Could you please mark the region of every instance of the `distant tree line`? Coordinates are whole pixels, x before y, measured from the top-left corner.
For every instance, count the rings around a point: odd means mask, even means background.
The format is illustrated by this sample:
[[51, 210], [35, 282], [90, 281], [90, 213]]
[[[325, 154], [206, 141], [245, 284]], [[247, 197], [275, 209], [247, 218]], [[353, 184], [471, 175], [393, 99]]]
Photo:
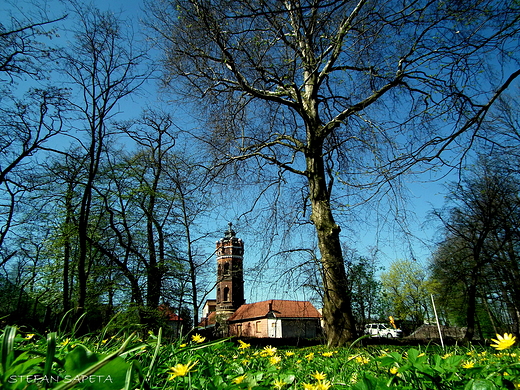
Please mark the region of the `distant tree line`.
[[[43, 14], [27, 15], [11, 15], [10, 25], [0, 24], [0, 100], [2, 104], [0, 110], [0, 263], [6, 283], [2, 283], [0, 294], [13, 305], [3, 304], [1, 314], [6, 320], [34, 326], [41, 325], [40, 320], [20, 315], [17, 294], [10, 293], [14, 284], [23, 296], [29, 295], [40, 305], [51, 308], [56, 316], [68, 314], [72, 322], [84, 316], [85, 329], [104, 325], [120, 309], [127, 310], [125, 321], [146, 324], [166, 323], [156, 308], [165, 303], [184, 320], [184, 328], [189, 329], [198, 322], [199, 306], [212, 287], [213, 280], [205, 278], [211, 258], [211, 248], [201, 248], [197, 241], [212, 232], [197, 225], [199, 220], [212, 210], [211, 191], [204, 189], [209, 173], [186, 147], [186, 139], [171, 114], [142, 105], [142, 113], [119, 119], [121, 107], [135, 99], [154, 71], [144, 47], [138, 45], [124, 21], [111, 13], [88, 7], [79, 2], [71, 2], [65, 11], [69, 15], [53, 19], [44, 18]], [[68, 47], [60, 47], [59, 33], [65, 21], [73, 30]], [[27, 85], [25, 95], [19, 91]]]

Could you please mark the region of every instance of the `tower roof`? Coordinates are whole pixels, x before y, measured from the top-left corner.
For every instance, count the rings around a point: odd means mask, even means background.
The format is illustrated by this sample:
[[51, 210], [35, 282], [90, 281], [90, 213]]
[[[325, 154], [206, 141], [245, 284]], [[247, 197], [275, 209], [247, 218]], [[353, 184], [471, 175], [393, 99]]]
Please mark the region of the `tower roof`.
[[230, 222], [227, 224], [229, 225], [228, 229], [225, 233], [225, 239], [229, 239], [235, 237], [236, 233], [235, 232], [232, 228], [232, 223]]

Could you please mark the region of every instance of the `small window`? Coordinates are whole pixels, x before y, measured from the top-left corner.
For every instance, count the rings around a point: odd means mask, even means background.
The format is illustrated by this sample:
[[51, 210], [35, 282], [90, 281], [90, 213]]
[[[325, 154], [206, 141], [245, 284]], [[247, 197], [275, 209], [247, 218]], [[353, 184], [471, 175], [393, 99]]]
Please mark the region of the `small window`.
[[261, 321], [257, 321], [255, 325], [256, 325], [256, 332], [259, 333], [261, 332]]
[[229, 301], [229, 287], [226, 286], [224, 289], [223, 300], [225, 302]]

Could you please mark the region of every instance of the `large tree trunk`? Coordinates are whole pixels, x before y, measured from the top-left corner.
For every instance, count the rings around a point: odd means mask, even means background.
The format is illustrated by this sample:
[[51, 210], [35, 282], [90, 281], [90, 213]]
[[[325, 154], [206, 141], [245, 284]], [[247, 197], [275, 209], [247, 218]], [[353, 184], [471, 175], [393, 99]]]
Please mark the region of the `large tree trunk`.
[[323, 304], [323, 314], [328, 347], [333, 347], [342, 345], [357, 338], [354, 315], [352, 313], [350, 298], [350, 293], [347, 289], [347, 279], [339, 236], [340, 228], [335, 222], [330, 205], [330, 194], [327, 187], [321, 146], [306, 155], [310, 199], [312, 210], [311, 219], [317, 231], [318, 243], [321, 256], [321, 269], [324, 293]]

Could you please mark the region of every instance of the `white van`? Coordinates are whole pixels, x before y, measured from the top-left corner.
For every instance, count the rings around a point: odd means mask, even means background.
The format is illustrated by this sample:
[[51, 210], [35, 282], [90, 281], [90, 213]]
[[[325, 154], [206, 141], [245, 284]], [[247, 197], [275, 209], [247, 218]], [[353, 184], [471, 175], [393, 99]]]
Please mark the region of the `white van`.
[[402, 332], [400, 329], [396, 329], [389, 327], [383, 323], [373, 323], [365, 325], [364, 334], [375, 337], [398, 338], [402, 337]]

